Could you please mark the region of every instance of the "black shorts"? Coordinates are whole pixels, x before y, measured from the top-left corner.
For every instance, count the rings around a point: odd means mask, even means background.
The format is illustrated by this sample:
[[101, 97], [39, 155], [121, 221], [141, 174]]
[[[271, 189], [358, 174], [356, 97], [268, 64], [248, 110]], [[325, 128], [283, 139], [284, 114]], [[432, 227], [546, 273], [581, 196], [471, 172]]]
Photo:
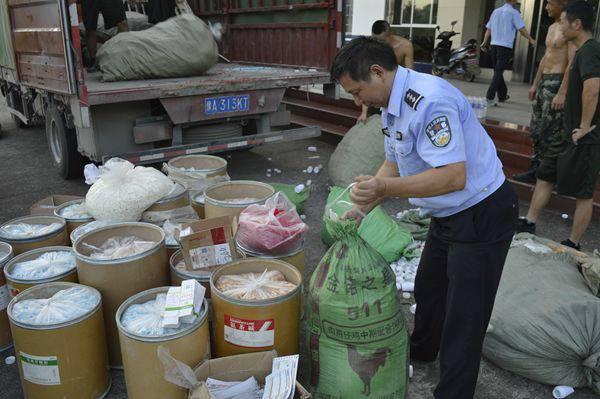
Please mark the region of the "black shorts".
[[580, 199], [589, 199], [593, 197], [595, 191], [600, 170], [600, 144], [585, 144], [580, 141], [578, 145], [569, 143], [564, 151], [557, 159], [557, 190], [559, 194], [570, 196]]
[[104, 28], [109, 29], [115, 26], [119, 23], [126, 20], [125, 8], [124, 8], [122, 0], [81, 0], [83, 18], [83, 22], [86, 30], [97, 31], [98, 14], [102, 13], [104, 21]]

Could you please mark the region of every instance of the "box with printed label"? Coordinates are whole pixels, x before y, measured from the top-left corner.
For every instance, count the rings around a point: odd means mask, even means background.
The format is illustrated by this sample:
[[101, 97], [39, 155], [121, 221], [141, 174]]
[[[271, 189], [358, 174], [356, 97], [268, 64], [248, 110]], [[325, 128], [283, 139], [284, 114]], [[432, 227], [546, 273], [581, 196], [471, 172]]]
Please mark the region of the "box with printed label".
[[[204, 382], [209, 378], [225, 381], [243, 381], [251, 377], [255, 377], [258, 382], [262, 387], [265, 383], [266, 377], [272, 373], [273, 361], [277, 356], [277, 351], [270, 351], [258, 352], [207, 360], [194, 370], [195, 375], [198, 381]], [[312, 399], [311, 395], [300, 383], [296, 381], [294, 399]], [[201, 398], [199, 389], [191, 389], [188, 395], [188, 399], [197, 399]]]
[[237, 228], [237, 217], [225, 216], [185, 224], [179, 239], [182, 244], [186, 269], [190, 271], [209, 268], [226, 264], [238, 259], [234, 238]]

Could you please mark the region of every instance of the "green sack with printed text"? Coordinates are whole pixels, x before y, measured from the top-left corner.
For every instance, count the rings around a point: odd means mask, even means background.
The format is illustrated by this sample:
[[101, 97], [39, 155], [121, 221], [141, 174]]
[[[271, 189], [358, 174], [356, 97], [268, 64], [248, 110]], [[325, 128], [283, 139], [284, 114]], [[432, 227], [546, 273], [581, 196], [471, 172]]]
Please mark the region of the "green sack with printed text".
[[326, 209], [325, 228], [334, 242], [322, 259], [310, 280], [307, 311], [307, 339], [310, 367], [308, 378], [318, 398], [335, 399], [358, 398], [405, 398], [407, 393], [408, 341], [408, 332], [397, 294], [395, 276], [385, 259], [360, 237], [356, 223], [351, 220], [338, 220], [342, 213], [351, 208], [351, 204], [334, 201], [333, 206]]
[[[388, 263], [392, 263], [400, 258], [404, 250], [412, 241], [412, 237], [409, 231], [402, 227], [395, 221], [378, 205], [363, 220], [358, 229], [359, 236], [374, 248], [378, 252], [383, 256]], [[349, 193], [344, 191], [342, 187], [332, 187], [327, 202], [328, 206], [333, 205], [333, 212], [338, 212], [343, 209], [343, 205], [332, 203], [338, 196], [342, 195], [341, 200], [345, 201], [349, 201]], [[331, 246], [335, 240], [326, 228], [326, 221], [327, 215], [323, 215], [323, 225], [321, 231], [321, 240], [325, 245]]]

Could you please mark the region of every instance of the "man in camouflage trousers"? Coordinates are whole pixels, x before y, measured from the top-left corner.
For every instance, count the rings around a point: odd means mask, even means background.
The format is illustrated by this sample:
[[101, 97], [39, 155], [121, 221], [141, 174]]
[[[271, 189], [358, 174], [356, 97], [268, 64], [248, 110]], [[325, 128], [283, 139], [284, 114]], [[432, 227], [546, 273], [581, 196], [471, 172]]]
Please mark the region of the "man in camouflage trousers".
[[563, 132], [563, 111], [568, 78], [568, 66], [575, 53], [574, 45], [569, 45], [562, 33], [558, 22], [562, 13], [566, 6], [567, 0], [549, 0], [546, 5], [546, 12], [556, 21], [549, 28], [545, 42], [546, 50], [540, 62], [536, 76], [528, 94], [531, 101], [535, 101], [530, 126], [530, 135], [535, 149], [530, 171], [514, 176], [516, 180], [531, 183], [536, 181], [538, 169], [544, 158], [556, 158], [565, 139]]

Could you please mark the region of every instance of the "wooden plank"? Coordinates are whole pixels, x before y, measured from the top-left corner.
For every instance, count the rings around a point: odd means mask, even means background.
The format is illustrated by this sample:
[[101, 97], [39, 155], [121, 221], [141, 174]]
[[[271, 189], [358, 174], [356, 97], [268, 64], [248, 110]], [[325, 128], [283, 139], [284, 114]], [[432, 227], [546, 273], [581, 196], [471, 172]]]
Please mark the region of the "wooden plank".
[[20, 55], [18, 65], [22, 74], [33, 76], [38, 76], [43, 79], [50, 79], [67, 81], [67, 71], [64, 59], [57, 57], [45, 57], [45, 62], [40, 62], [35, 58], [43, 58], [41, 57], [32, 58], [25, 55]]
[[60, 28], [60, 12], [57, 1], [53, 3], [41, 4], [30, 7], [15, 7], [11, 9], [12, 25], [13, 30], [25, 28], [35, 29], [40, 28]]
[[57, 80], [49, 78], [43, 78], [39, 76], [24, 74], [20, 75], [20, 82], [26, 85], [43, 89], [51, 91], [68, 92], [68, 85], [66, 80]]
[[64, 55], [63, 33], [58, 29], [57, 30], [35, 31], [13, 31], [14, 43], [14, 48], [16, 53], [22, 53], [20, 52], [55, 55]]

